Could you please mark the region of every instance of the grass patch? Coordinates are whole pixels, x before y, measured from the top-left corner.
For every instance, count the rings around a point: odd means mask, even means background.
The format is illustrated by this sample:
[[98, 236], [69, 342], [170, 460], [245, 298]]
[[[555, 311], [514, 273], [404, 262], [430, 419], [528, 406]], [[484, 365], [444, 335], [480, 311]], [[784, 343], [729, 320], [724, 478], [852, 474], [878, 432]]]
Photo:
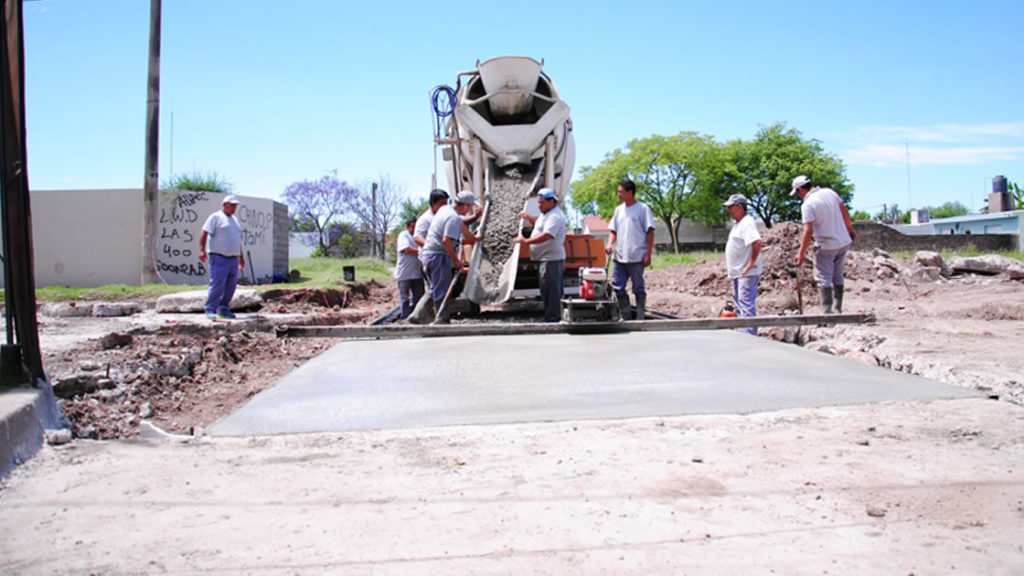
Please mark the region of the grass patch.
[[710, 260], [717, 260], [725, 257], [723, 252], [700, 251], [698, 252], [685, 252], [677, 254], [669, 252], [663, 253], [656, 253], [652, 258], [652, 262], [651, 269], [663, 269], [678, 265], [692, 264]]
[[[344, 277], [344, 267], [349, 266], [354, 267], [356, 282], [365, 282], [373, 280], [386, 284], [393, 281], [392, 264], [378, 259], [370, 258], [340, 259], [327, 257], [294, 259], [290, 261], [289, 271], [298, 270], [300, 277], [284, 284], [272, 284], [255, 286], [257, 290], [322, 287], [345, 288]], [[80, 300], [91, 301], [147, 300], [154, 300], [163, 295], [191, 290], [205, 290], [207, 285], [168, 285], [164, 284], [134, 285], [112, 284], [98, 287], [76, 288], [57, 286], [36, 288], [36, 300], [40, 302], [56, 302]], [[0, 299], [4, 298], [4, 291], [0, 289]]]
[[[944, 250], [940, 253], [943, 260], [955, 257], [975, 257], [990, 254], [995, 254], [1024, 262], [1024, 252], [1014, 251], [982, 251], [978, 250], [972, 246], [968, 246], [966, 249], [957, 251]], [[895, 258], [910, 260], [915, 258], [917, 251], [898, 251], [890, 254]]]
[[292, 279], [287, 285], [301, 284], [305, 287], [320, 287], [335, 286], [344, 280], [344, 267], [349, 266], [354, 267], [355, 282], [363, 282], [374, 280], [383, 283], [393, 282], [392, 264], [378, 259], [370, 258], [341, 259], [328, 257], [320, 258], [310, 258], [294, 259], [290, 261], [290, 270], [297, 270], [301, 273], [299, 279]]

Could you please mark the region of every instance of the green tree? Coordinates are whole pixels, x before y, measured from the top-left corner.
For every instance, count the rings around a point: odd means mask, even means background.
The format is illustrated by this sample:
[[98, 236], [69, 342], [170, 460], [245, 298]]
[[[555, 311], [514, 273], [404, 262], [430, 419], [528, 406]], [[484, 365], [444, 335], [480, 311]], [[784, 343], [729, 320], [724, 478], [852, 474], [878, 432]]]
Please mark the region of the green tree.
[[204, 173], [194, 169], [191, 174], [177, 174], [172, 176], [161, 185], [162, 189], [186, 190], [191, 191], [203, 191], [228, 194], [233, 190], [234, 185], [214, 171]]
[[705, 189], [721, 200], [735, 193], [741, 193], [749, 199], [748, 207], [769, 227], [780, 221], [800, 221], [800, 199], [790, 195], [792, 180], [799, 174], [808, 175], [815, 184], [832, 188], [849, 204], [854, 186], [847, 179], [843, 162], [825, 151], [817, 140], [804, 138], [798, 130], [786, 127], [785, 123], [777, 123], [771, 126], [762, 126], [752, 141], [731, 141], [724, 146], [725, 159], [719, 164], [719, 171]]
[[685, 217], [698, 218], [705, 216], [700, 209], [701, 205], [696, 193], [698, 174], [714, 153], [714, 144], [712, 138], [692, 132], [683, 132], [667, 137], [658, 135], [630, 141], [624, 150], [619, 148], [607, 155], [599, 166], [581, 168], [581, 179], [572, 184], [571, 195], [572, 204], [583, 212], [596, 212], [607, 218], [611, 216], [618, 202], [615, 191], [622, 178], [628, 176], [637, 184], [637, 198], [650, 206], [655, 217], [663, 222], [670, 234], [674, 250], [679, 251], [678, 226]]
[[953, 201], [951, 202], [947, 202], [941, 206], [937, 207], [928, 207], [927, 209], [932, 219], [936, 219], [947, 218], [966, 215], [970, 213], [970, 209], [958, 201]]
[[871, 215], [867, 212], [858, 210], [851, 215], [851, 219], [854, 221], [868, 221], [872, 219]]
[[399, 232], [405, 227], [405, 223], [409, 220], [418, 218], [424, 212], [429, 208], [429, 198], [424, 198], [418, 201], [407, 198], [403, 200], [399, 213], [399, 217], [393, 232]]

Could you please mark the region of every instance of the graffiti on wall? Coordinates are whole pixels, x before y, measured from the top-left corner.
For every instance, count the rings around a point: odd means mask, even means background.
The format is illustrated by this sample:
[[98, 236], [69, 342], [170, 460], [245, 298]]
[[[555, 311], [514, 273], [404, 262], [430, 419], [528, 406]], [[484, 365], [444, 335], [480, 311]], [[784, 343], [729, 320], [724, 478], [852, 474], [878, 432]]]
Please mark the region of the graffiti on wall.
[[[198, 259], [198, 244], [202, 228], [209, 215], [221, 209], [222, 194], [197, 191], [166, 190], [161, 192], [157, 219], [154, 261], [155, 269], [164, 282], [171, 284], [203, 284], [207, 281], [208, 267]], [[243, 250], [246, 254], [247, 263], [243, 275], [247, 278], [261, 278], [271, 274], [273, 247], [273, 222], [272, 201], [245, 199], [239, 205], [235, 215], [243, 229]]]

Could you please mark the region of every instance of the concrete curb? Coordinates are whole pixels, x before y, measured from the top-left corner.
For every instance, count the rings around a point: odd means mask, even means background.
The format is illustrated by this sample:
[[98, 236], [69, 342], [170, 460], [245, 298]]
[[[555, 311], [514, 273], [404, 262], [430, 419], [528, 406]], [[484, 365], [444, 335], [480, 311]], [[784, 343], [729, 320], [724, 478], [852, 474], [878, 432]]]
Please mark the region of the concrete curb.
[[[40, 382], [39, 388], [18, 388], [0, 393], [0, 479], [15, 467], [30, 458], [40, 450], [47, 437], [47, 431], [55, 431], [69, 428], [69, 424], [57, 405], [50, 382]], [[51, 443], [57, 444], [66, 442], [61, 434], [55, 434]]]
[[43, 395], [38, 389], [16, 389], [0, 394], [0, 477], [4, 476], [16, 466], [30, 458], [42, 447], [44, 438], [44, 426], [39, 416], [38, 403], [43, 400]]

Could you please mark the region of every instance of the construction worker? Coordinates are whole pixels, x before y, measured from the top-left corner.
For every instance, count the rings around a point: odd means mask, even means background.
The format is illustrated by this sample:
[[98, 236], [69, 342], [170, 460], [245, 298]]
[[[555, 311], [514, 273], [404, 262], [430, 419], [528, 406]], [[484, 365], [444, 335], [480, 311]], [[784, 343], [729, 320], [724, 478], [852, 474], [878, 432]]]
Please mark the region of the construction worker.
[[804, 174], [793, 179], [791, 195], [798, 195], [802, 202], [802, 213], [803, 231], [798, 252], [794, 261], [797, 266], [801, 266], [805, 256], [813, 241], [816, 247], [815, 260], [815, 270], [823, 314], [842, 313], [844, 292], [844, 271], [846, 254], [856, 235], [848, 210], [841, 198], [834, 190], [813, 185], [811, 179]]
[[538, 207], [541, 213], [537, 218], [523, 210], [521, 217], [529, 221], [533, 226], [530, 238], [526, 238], [521, 235], [516, 238], [516, 242], [530, 247], [530, 259], [538, 265], [540, 295], [544, 310], [544, 322], [560, 322], [566, 253], [565, 248], [566, 228], [565, 217], [552, 188], [542, 188], [537, 195]]
[[245, 267], [245, 258], [242, 250], [243, 234], [239, 221], [234, 215], [239, 205], [239, 199], [234, 195], [227, 195], [223, 200], [221, 210], [211, 214], [204, 223], [199, 239], [198, 256], [199, 262], [206, 263], [209, 259], [210, 273], [208, 296], [205, 306], [206, 316], [212, 320], [227, 320], [235, 318], [230, 306], [238, 281], [239, 270]]
[[[754, 218], [747, 213], [747, 198], [741, 194], [732, 194], [723, 205], [734, 223], [729, 233], [725, 249], [727, 269], [727, 273], [732, 282], [734, 300], [739, 317], [756, 317], [756, 300], [760, 274], [762, 270], [762, 239]], [[752, 335], [757, 335], [757, 327], [746, 327], [741, 330]]]
[[443, 205], [436, 212], [428, 230], [425, 243], [420, 252], [422, 259], [425, 264], [430, 287], [430, 294], [433, 300], [437, 322], [446, 322], [447, 318], [442, 313], [441, 308], [453, 279], [454, 272], [462, 268], [461, 249], [464, 233], [467, 244], [482, 240], [482, 236], [472, 234], [463, 220], [463, 216], [472, 213], [476, 204], [475, 195], [465, 189], [456, 196], [454, 205]]
[[399, 234], [396, 243], [397, 258], [394, 273], [399, 292], [402, 319], [408, 318], [416, 304], [424, 294], [424, 284], [422, 268], [418, 258], [419, 248], [413, 240], [413, 234], [417, 219], [409, 219], [404, 230]]
[[631, 282], [636, 301], [636, 320], [645, 319], [646, 293], [643, 275], [646, 267], [650, 266], [653, 251], [655, 224], [650, 206], [635, 199], [635, 183], [627, 177], [622, 179], [617, 189], [617, 193], [621, 203], [616, 207], [609, 225], [610, 234], [605, 253], [613, 254], [614, 263], [611, 284], [616, 296], [623, 320], [631, 318], [629, 297], [626, 288], [627, 280]]

